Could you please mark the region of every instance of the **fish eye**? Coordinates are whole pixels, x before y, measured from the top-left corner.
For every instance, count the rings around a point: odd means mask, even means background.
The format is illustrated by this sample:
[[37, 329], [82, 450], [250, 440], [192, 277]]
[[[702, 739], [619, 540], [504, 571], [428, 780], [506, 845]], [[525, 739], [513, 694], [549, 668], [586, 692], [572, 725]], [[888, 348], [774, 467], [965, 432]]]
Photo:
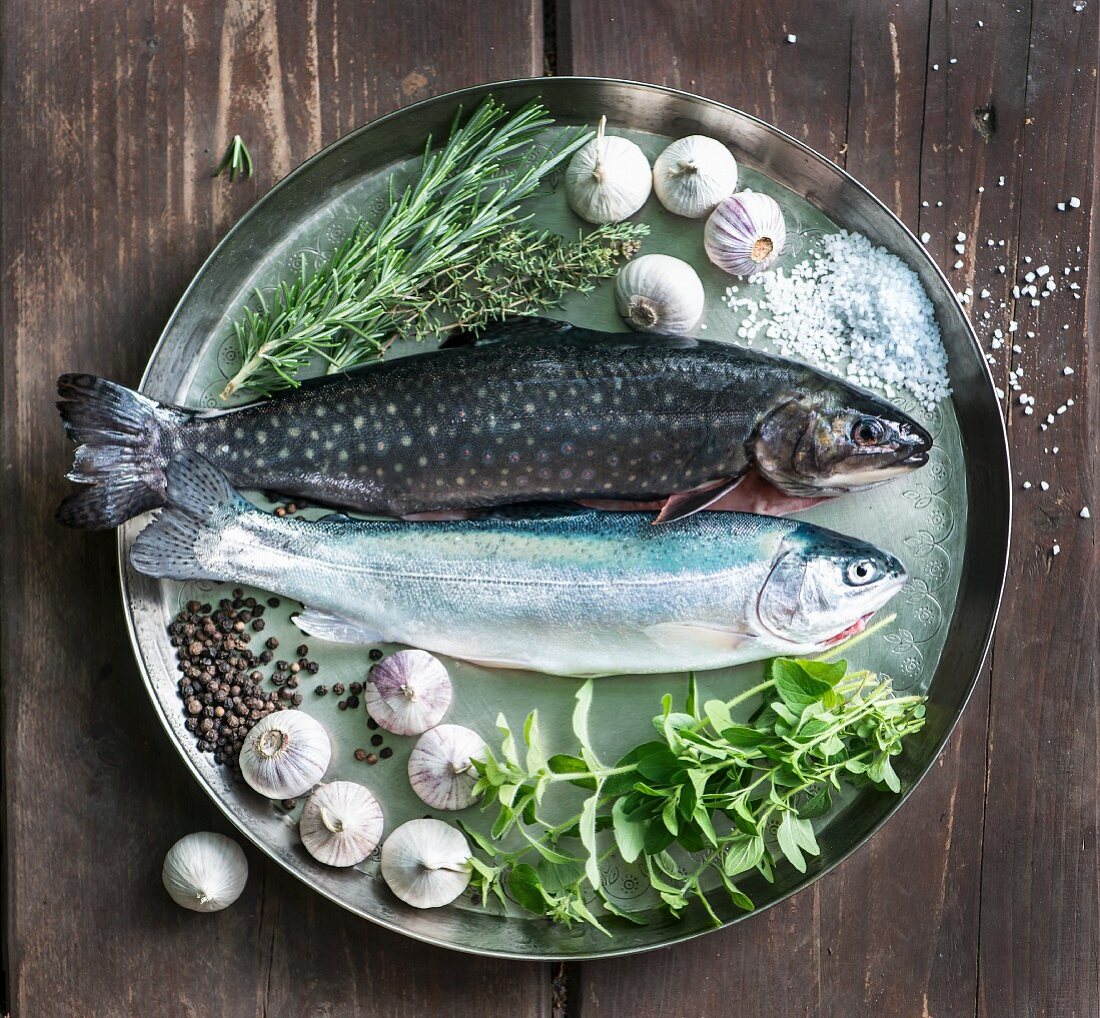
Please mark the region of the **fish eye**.
[[855, 586], [866, 584], [874, 578], [876, 571], [874, 563], [869, 560], [864, 559], [850, 562], [846, 569], [846, 579], [849, 584]]
[[857, 445], [866, 446], [879, 444], [885, 436], [886, 430], [881, 422], [873, 417], [861, 417], [853, 425], [851, 431], [851, 438]]

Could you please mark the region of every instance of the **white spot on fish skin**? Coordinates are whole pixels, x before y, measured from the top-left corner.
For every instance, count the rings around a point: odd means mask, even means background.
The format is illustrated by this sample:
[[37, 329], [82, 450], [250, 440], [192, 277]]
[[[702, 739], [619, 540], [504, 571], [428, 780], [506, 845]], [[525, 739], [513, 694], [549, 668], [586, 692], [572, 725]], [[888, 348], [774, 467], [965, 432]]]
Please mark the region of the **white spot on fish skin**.
[[466, 482], [466, 478], [460, 475], [455, 478], [455, 483], [460, 486], [464, 486]]
[[347, 462], [349, 458], [348, 452], [345, 450], [341, 450], [338, 454], [338, 460], [341, 462]]
[[278, 453], [278, 458], [284, 460], [289, 457], [289, 450], [287, 447], [283, 447]]
[[297, 438], [301, 436], [301, 428], [297, 426], [294, 426], [287, 429], [287, 436], [293, 438]]
[[384, 477], [385, 471], [383, 467], [378, 467], [375, 471], [376, 476], [380, 478]]
[[337, 423], [332, 426], [332, 433], [335, 435], [339, 435], [343, 430], [343, 424]]
[[401, 473], [403, 470], [403, 466], [400, 462], [393, 465], [393, 469], [395, 473]]
[[336, 409], [339, 414], [346, 414], [346, 405], [343, 401], [336, 404]]
[[206, 442], [198, 442], [195, 447], [195, 451], [200, 454], [206, 453]]
[[366, 452], [367, 446], [365, 442], [359, 442], [356, 446], [357, 451], [361, 454], [365, 454]]
[[317, 442], [320, 438], [320, 433], [316, 430], [311, 430], [309, 433], [309, 440], [312, 442]]
[[258, 468], [262, 468], [266, 466], [266, 460], [262, 457], [256, 457], [254, 461], [254, 466]]
[[598, 405], [602, 403], [603, 399], [602, 393], [597, 391], [592, 393], [592, 404]]
[[228, 444], [224, 444], [219, 448], [219, 452], [223, 454], [227, 454], [230, 450], [230, 446]]
[[266, 443], [267, 439], [267, 435], [265, 431], [257, 431], [255, 435], [255, 439], [258, 444], [262, 445]]
[[410, 435], [406, 434], [401, 437], [400, 442], [402, 446], [407, 447], [411, 446], [412, 440]]
[[418, 464], [420, 467], [424, 467], [427, 465], [428, 461], [427, 457], [421, 455], [418, 459]]
[[326, 414], [326, 410], [323, 404], [318, 404], [315, 409], [315, 416], [318, 418], [323, 418]]
[[534, 403], [529, 402], [524, 405], [524, 411], [527, 413], [534, 413], [536, 408]]
[[438, 427], [435, 425], [430, 425], [428, 428], [428, 432], [431, 437], [435, 437], [438, 431]]
[[234, 429], [234, 437], [239, 440], [244, 439], [245, 435], [244, 429], [239, 427]]
[[358, 415], [353, 418], [353, 422], [352, 423], [355, 430], [361, 430], [365, 423], [365, 417], [362, 415]]
[[437, 487], [442, 487], [444, 484], [444, 479], [437, 477], [435, 483]]
[[386, 406], [386, 412], [390, 415], [396, 415], [397, 411], [397, 407], [396, 404], [391, 403]]
[[334, 442], [330, 440], [326, 440], [323, 445], [324, 449], [327, 451], [331, 451], [334, 447]]
[[275, 415], [270, 418], [270, 426], [274, 428], [278, 429], [280, 425], [280, 419], [278, 415]]
[[304, 455], [306, 459], [313, 460], [315, 457], [315, 452], [313, 448], [309, 448], [305, 450]]

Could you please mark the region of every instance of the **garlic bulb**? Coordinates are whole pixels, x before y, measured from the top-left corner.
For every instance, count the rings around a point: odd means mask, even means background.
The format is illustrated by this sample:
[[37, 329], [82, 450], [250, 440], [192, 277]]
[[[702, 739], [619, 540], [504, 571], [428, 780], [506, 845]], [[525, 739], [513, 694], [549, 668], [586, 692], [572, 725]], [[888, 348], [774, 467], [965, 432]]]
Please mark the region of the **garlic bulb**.
[[730, 196], [718, 205], [707, 221], [704, 232], [704, 245], [710, 261], [730, 274], [747, 276], [770, 267], [781, 253], [786, 239], [785, 225], [781, 209], [774, 199], [764, 194], [746, 191]]
[[299, 828], [302, 843], [313, 857], [324, 864], [337, 867], [347, 867], [362, 862], [374, 850], [381, 838], [384, 823], [382, 810], [376, 798], [364, 786], [348, 781], [336, 781], [319, 786], [303, 808]]
[[182, 907], [199, 912], [213, 912], [226, 908], [240, 896], [247, 882], [248, 866], [244, 853], [237, 843], [222, 834], [210, 832], [200, 832], [184, 836], [171, 847], [165, 857], [162, 870], [162, 882], [172, 899]]
[[331, 747], [328, 736], [320, 723], [306, 713], [296, 710], [282, 710], [265, 716], [250, 729], [239, 754], [239, 764], [245, 781], [257, 792], [274, 799], [285, 799], [298, 796], [308, 791], [323, 777], [331, 758]]
[[701, 319], [705, 301], [703, 285], [694, 269], [685, 261], [663, 254], [651, 254], [639, 257], [625, 264], [616, 278], [615, 293], [618, 312], [632, 328], [645, 332], [681, 334], [689, 332]]
[[586, 144], [573, 155], [566, 169], [564, 183], [566, 198], [571, 209], [589, 223], [602, 224], [622, 221], [640, 209], [649, 196], [652, 186], [652, 176], [648, 160], [639, 147], [628, 139], [616, 136], [605, 137], [606, 117], [601, 117], [596, 138]]
[[405, 650], [393, 654], [373, 667], [364, 688], [366, 708], [371, 717], [384, 729], [398, 735], [418, 735], [437, 725], [446, 713], [452, 698], [452, 686], [446, 669], [440, 661], [423, 650]]
[[664, 207], [675, 214], [690, 218], [699, 218], [711, 212], [717, 204], [736, 190], [738, 171], [737, 163], [727, 147], [717, 140], [701, 135], [693, 135], [675, 141], [665, 148], [655, 161], [653, 169], [654, 191]]
[[486, 743], [476, 732], [462, 726], [448, 724], [439, 726], [423, 734], [409, 756], [408, 771], [410, 784], [416, 794], [428, 805], [438, 809], [459, 810], [466, 808], [476, 800], [472, 790], [478, 779], [478, 774], [471, 761], [485, 753]]
[[433, 819], [419, 819], [407, 822], [396, 829], [382, 845], [380, 865], [383, 878], [393, 893], [404, 902], [418, 908], [440, 907], [453, 901], [465, 890], [471, 878], [470, 853], [465, 837], [457, 829], [442, 821]]

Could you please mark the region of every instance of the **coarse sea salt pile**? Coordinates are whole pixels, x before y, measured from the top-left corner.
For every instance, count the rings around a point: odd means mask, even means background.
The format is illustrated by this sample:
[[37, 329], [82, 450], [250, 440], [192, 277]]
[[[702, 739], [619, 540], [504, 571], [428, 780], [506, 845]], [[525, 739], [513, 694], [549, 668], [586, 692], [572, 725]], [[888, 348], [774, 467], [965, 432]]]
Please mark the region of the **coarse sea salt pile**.
[[778, 352], [845, 376], [853, 382], [893, 397], [904, 388], [929, 412], [951, 392], [947, 372], [947, 360], [931, 303], [917, 276], [902, 260], [859, 234], [844, 231], [823, 237], [820, 251], [789, 269], [753, 276], [749, 288], [763, 293], [746, 297], [738, 286], [727, 288], [727, 306], [745, 313], [737, 335], [750, 342], [762, 336], [773, 342]]

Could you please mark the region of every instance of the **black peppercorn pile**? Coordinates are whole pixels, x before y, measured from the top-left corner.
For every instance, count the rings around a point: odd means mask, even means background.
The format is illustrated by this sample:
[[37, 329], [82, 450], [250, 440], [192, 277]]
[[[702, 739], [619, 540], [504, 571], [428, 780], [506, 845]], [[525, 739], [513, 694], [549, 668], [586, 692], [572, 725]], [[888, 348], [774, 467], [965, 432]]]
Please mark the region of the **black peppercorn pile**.
[[256, 633], [263, 628], [264, 606], [257, 604], [254, 598], [242, 598], [240, 590], [235, 590], [233, 599], [222, 599], [217, 608], [191, 600], [169, 626], [171, 642], [178, 650], [179, 667], [182, 673], [178, 687], [187, 715], [186, 728], [195, 734], [199, 751], [212, 752], [216, 763], [230, 765], [234, 781], [243, 780], [237, 760], [245, 735], [255, 723], [275, 710], [288, 708], [293, 700], [279, 699], [280, 693], [266, 693], [258, 665], [265, 662], [250, 651], [251, 635], [245, 630], [250, 623]]

